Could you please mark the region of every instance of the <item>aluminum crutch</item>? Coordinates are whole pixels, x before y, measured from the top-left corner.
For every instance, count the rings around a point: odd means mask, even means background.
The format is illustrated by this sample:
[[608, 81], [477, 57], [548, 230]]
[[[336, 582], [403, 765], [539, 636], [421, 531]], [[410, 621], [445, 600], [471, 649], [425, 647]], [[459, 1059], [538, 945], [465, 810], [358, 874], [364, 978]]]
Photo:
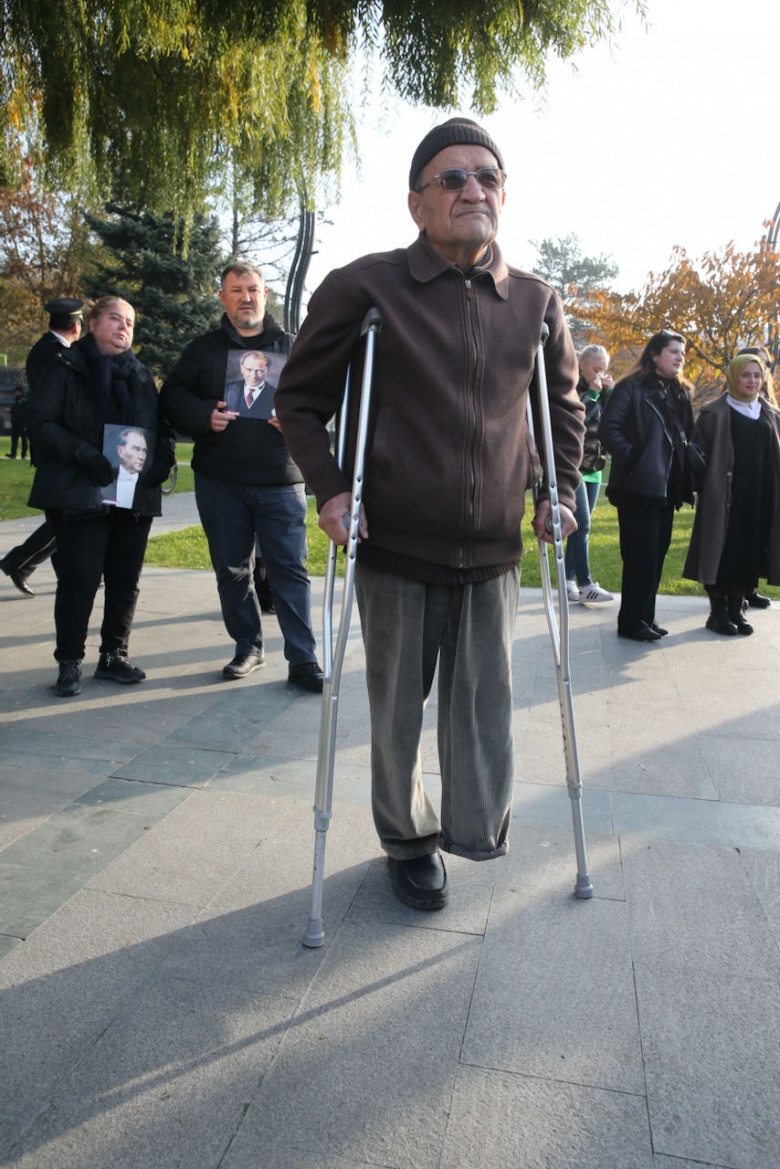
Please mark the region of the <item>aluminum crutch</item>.
[[[322, 900], [326, 836], [332, 814], [333, 780], [340, 677], [350, 628], [358, 536], [363, 488], [365, 447], [367, 434], [376, 339], [382, 323], [380, 311], [372, 307], [361, 324], [360, 337], [365, 337], [365, 357], [358, 419], [351, 506], [344, 518], [348, 533], [340, 618], [334, 649], [332, 621], [338, 546], [329, 540], [323, 603], [323, 641], [324, 675], [314, 809], [315, 838], [310, 917], [302, 941], [307, 948], [317, 948], [323, 945]], [[343, 402], [337, 420], [336, 455], [339, 466], [343, 468], [349, 419], [350, 375], [348, 371]]]
[[[575, 731], [569, 661], [569, 615], [564, 566], [564, 554], [544, 353], [544, 348], [549, 335], [548, 325], [543, 322], [536, 360], [536, 380], [538, 392], [538, 409], [543, 441], [543, 460], [546, 473], [550, 510], [546, 526], [552, 537], [557, 580], [560, 633], [556, 619], [546, 542], [541, 537], [537, 540], [544, 605], [555, 660], [566, 769], [566, 777], [572, 812], [577, 869], [574, 896], [583, 899], [590, 898], [594, 891], [588, 871], [582, 805], [582, 789]], [[530, 393], [527, 405], [528, 425], [538, 452], [542, 453], [536, 442]], [[534, 493], [535, 499], [540, 485], [538, 481]]]

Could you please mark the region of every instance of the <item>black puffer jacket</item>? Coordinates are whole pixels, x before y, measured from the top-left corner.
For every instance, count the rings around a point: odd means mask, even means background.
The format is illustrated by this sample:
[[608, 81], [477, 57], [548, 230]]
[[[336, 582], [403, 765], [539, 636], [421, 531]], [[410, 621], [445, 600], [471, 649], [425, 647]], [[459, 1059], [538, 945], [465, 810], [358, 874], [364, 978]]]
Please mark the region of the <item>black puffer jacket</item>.
[[292, 459], [283, 435], [263, 418], [237, 418], [220, 433], [212, 432], [209, 427], [211, 415], [218, 402], [225, 400], [228, 362], [230, 351], [257, 350], [281, 356], [271, 366], [269, 381], [276, 383], [280, 367], [291, 350], [292, 338], [279, 327], [270, 315], [265, 314], [262, 332], [249, 338], [239, 335], [224, 315], [220, 328], [196, 339], [188, 345], [162, 387], [161, 406], [175, 430], [194, 439], [192, 466], [194, 471], [218, 480], [250, 486], [280, 486], [304, 482], [302, 474]]
[[161, 515], [161, 488], [175, 460], [173, 435], [159, 408], [158, 393], [150, 371], [137, 360], [131, 350], [120, 356], [123, 390], [119, 398], [101, 384], [97, 371], [100, 362], [90, 336], [60, 352], [39, 378], [30, 392], [28, 411], [28, 428], [36, 453], [36, 473], [29, 500], [29, 506], [63, 511], [66, 515], [99, 512], [105, 508], [100, 490], [83, 466], [84, 453], [103, 452], [103, 427], [108, 424], [137, 426], [155, 434], [155, 445], [136, 488], [133, 510], [136, 514], [157, 516]]
[[600, 440], [613, 459], [606, 493], [611, 502], [617, 504], [622, 498], [641, 499], [652, 505], [693, 503], [694, 497], [692, 476], [686, 456], [686, 446], [693, 433], [693, 413], [689, 396], [684, 388], [652, 375], [643, 381], [629, 378], [615, 386], [605, 407], [599, 431]]

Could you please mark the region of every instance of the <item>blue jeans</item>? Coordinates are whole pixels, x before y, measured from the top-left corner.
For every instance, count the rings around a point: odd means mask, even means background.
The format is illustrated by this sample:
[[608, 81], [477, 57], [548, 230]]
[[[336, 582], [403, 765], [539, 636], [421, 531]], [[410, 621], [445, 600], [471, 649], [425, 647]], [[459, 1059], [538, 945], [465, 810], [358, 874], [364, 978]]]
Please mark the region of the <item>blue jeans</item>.
[[591, 524], [591, 517], [598, 501], [601, 483], [581, 480], [575, 498], [575, 516], [578, 526], [578, 530], [567, 538], [564, 563], [566, 580], [575, 580], [581, 588], [592, 583], [589, 562], [589, 535]]
[[302, 484], [265, 487], [234, 484], [195, 473], [195, 488], [198, 510], [208, 542], [226, 628], [235, 643], [237, 655], [260, 653], [263, 646], [260, 611], [253, 585], [252, 570], [256, 540], [261, 548], [268, 579], [275, 595], [277, 617], [284, 640], [285, 657], [291, 667], [316, 660], [315, 641], [311, 623], [310, 585], [306, 567], [307, 546], [305, 489]]

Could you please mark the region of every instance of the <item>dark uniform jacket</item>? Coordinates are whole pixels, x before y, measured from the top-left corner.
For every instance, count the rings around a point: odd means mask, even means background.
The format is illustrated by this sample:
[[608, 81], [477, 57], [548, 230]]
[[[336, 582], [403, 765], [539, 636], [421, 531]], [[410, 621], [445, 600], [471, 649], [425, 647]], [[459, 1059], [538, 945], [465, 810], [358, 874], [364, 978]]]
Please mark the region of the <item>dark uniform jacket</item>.
[[55, 361], [61, 351], [68, 348], [54, 332], [48, 331], [31, 348], [26, 359], [25, 368], [28, 387], [32, 388], [45, 367]]

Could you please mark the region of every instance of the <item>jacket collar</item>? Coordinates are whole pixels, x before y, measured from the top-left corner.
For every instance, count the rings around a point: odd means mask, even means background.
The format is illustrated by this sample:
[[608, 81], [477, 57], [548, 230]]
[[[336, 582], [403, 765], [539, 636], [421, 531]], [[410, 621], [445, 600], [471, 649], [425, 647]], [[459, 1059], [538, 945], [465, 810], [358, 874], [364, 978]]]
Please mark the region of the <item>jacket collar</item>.
[[82, 347], [79, 342], [75, 342], [69, 347], [59, 346], [55, 356], [56, 360], [62, 363], [86, 377], [89, 377], [89, 367]]
[[503, 300], [508, 299], [509, 273], [498, 246], [494, 241], [490, 246], [490, 257], [486, 264], [478, 264], [468, 273], [464, 274], [453, 264], [446, 260], [430, 246], [424, 234], [420, 233], [416, 241], [407, 249], [407, 257], [410, 273], [414, 279], [421, 283], [429, 283], [448, 272], [457, 272], [465, 278], [485, 280], [489, 280], [498, 296]]

